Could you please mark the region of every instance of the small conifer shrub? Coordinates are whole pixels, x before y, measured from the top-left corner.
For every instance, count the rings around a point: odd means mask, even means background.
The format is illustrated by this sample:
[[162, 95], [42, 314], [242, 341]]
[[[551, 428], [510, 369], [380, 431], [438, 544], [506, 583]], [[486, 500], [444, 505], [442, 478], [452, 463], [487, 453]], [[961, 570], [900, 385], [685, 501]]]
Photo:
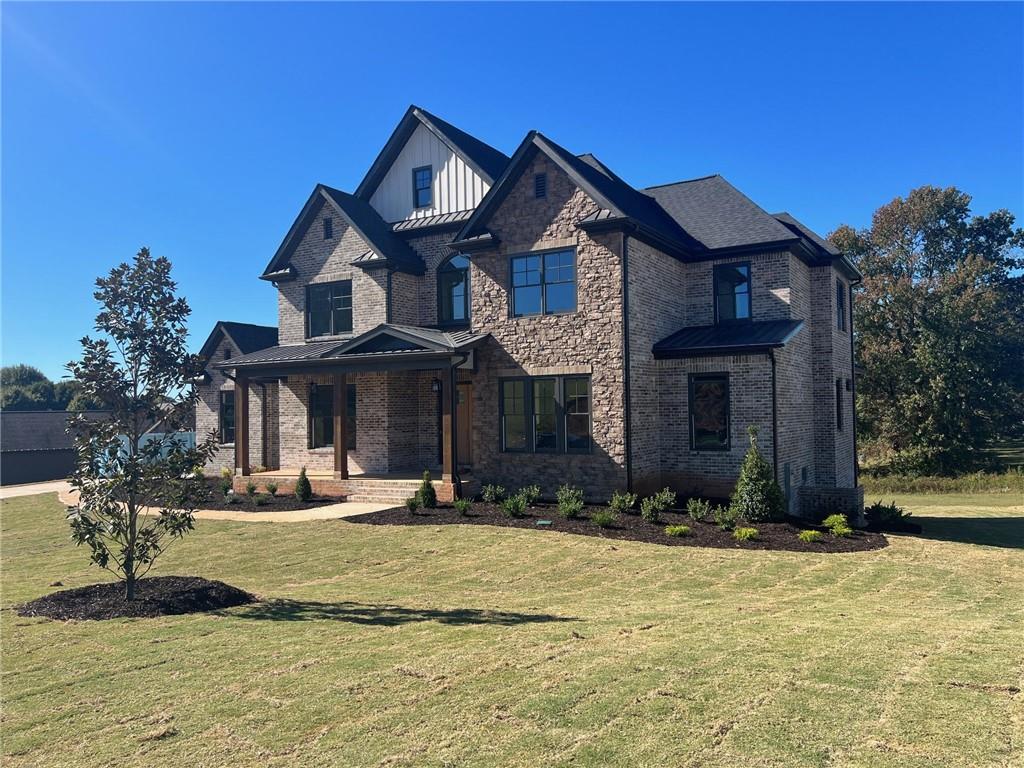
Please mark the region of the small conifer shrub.
[[750, 446], [744, 459], [738, 480], [731, 499], [731, 505], [737, 517], [752, 522], [778, 521], [783, 519], [785, 512], [785, 501], [783, 493], [775, 479], [772, 467], [760, 453], [757, 443], [758, 429], [754, 426], [750, 426], [748, 432], [750, 439]]

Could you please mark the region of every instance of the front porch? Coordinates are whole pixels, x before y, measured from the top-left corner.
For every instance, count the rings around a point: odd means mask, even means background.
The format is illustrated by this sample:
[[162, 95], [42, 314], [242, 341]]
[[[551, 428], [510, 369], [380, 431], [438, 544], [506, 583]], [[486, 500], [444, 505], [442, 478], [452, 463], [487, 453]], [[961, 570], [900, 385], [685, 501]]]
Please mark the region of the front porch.
[[[376, 502], [401, 504], [418, 490], [422, 481], [422, 473], [408, 472], [380, 473], [352, 473], [346, 478], [336, 478], [333, 471], [307, 470], [306, 474], [314, 493], [318, 495], [343, 497], [348, 502]], [[276, 484], [278, 493], [293, 493], [300, 468], [285, 468], [234, 476], [233, 487], [236, 493], [243, 493], [249, 481], [255, 484], [258, 492], [265, 492], [267, 482]], [[428, 467], [439, 501], [449, 502], [457, 497], [454, 482], [443, 479], [443, 469], [439, 467]], [[479, 492], [479, 484], [471, 474], [461, 473], [459, 477], [462, 495], [472, 496]]]

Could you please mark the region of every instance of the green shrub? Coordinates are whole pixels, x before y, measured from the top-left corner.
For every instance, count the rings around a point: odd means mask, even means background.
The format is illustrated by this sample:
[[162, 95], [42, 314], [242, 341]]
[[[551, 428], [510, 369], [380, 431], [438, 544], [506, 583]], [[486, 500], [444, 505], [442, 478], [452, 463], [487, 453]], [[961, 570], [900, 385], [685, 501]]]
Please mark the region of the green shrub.
[[524, 516], [527, 506], [526, 499], [518, 493], [504, 499], [501, 503], [502, 509], [506, 516], [513, 518], [519, 518]]
[[712, 505], [706, 500], [695, 498], [688, 499], [686, 510], [690, 518], [695, 521], [701, 521], [709, 518], [712, 512]]
[[232, 492], [231, 494], [227, 495], [225, 499], [226, 503], [231, 504], [236, 504], [241, 503], [242, 499], [239, 495]]
[[470, 500], [466, 498], [459, 498], [454, 501], [453, 506], [459, 515], [464, 516], [468, 514], [471, 508], [472, 504]]
[[307, 476], [305, 467], [303, 466], [297, 479], [295, 485], [294, 493], [297, 499], [302, 502], [308, 502], [312, 497], [312, 488]]
[[833, 514], [828, 516], [823, 520], [822, 525], [829, 529], [830, 533], [838, 537], [845, 537], [851, 535], [853, 531], [849, 524], [846, 515], [840, 514]]
[[614, 523], [617, 516], [615, 512], [610, 509], [601, 509], [594, 512], [591, 516], [591, 520], [598, 526], [602, 528], [610, 528]]
[[633, 493], [616, 491], [611, 498], [608, 505], [613, 512], [617, 514], [633, 514], [637, 499], [637, 495]]
[[641, 516], [645, 521], [656, 524], [661, 521], [661, 515], [671, 509], [676, 499], [676, 494], [666, 487], [652, 496], [645, 498], [641, 503]]
[[423, 473], [421, 485], [418, 494], [420, 502], [424, 508], [432, 509], [437, 506], [437, 500], [436, 491], [431, 480], [430, 471], [426, 470]]
[[272, 481], [265, 482], [265, 492], [271, 496], [276, 496], [278, 488], [278, 484]]
[[489, 484], [482, 487], [482, 497], [485, 502], [490, 503], [500, 503], [506, 496], [506, 490], [502, 485]]
[[226, 480], [231, 481], [233, 474], [233, 470], [227, 467], [222, 467], [220, 471], [220, 476], [222, 480]]
[[535, 484], [533, 485], [525, 486], [518, 491], [519, 495], [523, 496], [526, 501], [528, 506], [533, 506], [541, 496], [541, 488]]
[[739, 541], [747, 541], [756, 539], [758, 536], [758, 529], [751, 527], [738, 527], [733, 532], [733, 538]]
[[254, 497], [254, 503], [258, 506], [263, 506], [267, 505], [270, 501], [270, 497], [265, 494], [259, 494]]
[[220, 488], [222, 495], [227, 496], [233, 489], [233, 485], [231, 479], [225, 479], [220, 482]]
[[582, 512], [584, 505], [584, 498], [582, 489], [567, 485], [563, 485], [558, 488], [556, 495], [557, 503], [559, 514], [568, 519], [578, 518]]
[[684, 525], [670, 525], [664, 528], [666, 535], [673, 537], [682, 537], [689, 536], [691, 532], [690, 526]]
[[785, 512], [785, 501], [783, 493], [775, 479], [771, 465], [761, 456], [757, 443], [758, 429], [754, 426], [749, 426], [750, 445], [742, 465], [739, 477], [731, 499], [731, 505], [739, 518], [753, 522], [775, 521], [783, 519]]
[[418, 494], [417, 494], [410, 497], [405, 500], [405, 505], [408, 510], [412, 513], [416, 512], [420, 506], [421, 502]]
[[245, 490], [246, 495], [251, 499], [255, 496], [257, 491], [257, 487], [255, 483], [251, 481], [246, 483]]
[[900, 527], [911, 514], [893, 502], [886, 504], [879, 500], [864, 509], [865, 515], [869, 524], [880, 528]]
[[797, 535], [798, 539], [806, 543], [818, 543], [823, 539], [823, 535], [820, 531], [808, 529], [800, 531]]
[[715, 507], [712, 514], [715, 524], [724, 530], [732, 530], [741, 519], [732, 506], [719, 505]]

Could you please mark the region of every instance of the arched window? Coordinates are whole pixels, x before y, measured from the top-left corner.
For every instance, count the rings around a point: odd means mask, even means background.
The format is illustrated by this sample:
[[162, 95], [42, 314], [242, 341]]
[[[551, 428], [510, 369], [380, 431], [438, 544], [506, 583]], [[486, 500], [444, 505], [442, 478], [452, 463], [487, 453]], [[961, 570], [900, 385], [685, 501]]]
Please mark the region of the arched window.
[[467, 256], [459, 254], [450, 258], [439, 267], [437, 276], [438, 290], [438, 322], [442, 325], [463, 325], [469, 323], [470, 313], [469, 263]]

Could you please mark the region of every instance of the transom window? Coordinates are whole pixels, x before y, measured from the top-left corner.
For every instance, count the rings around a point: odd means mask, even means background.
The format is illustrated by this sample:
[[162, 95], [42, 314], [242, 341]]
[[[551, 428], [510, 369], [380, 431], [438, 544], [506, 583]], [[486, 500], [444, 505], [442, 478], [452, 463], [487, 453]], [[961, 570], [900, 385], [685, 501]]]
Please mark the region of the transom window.
[[[334, 391], [333, 385], [325, 385], [311, 384], [309, 398], [309, 448], [334, 447], [333, 399]], [[356, 450], [356, 384], [348, 383], [346, 394], [346, 441], [348, 450]]]
[[452, 257], [442, 264], [437, 273], [438, 291], [438, 324], [468, 324], [470, 316], [469, 259], [465, 256], [460, 254]]
[[331, 283], [312, 284], [307, 287], [307, 336], [311, 337], [342, 334], [351, 332], [353, 325], [352, 298], [352, 280], [345, 280]]
[[592, 440], [590, 378], [574, 377], [529, 377], [500, 380], [501, 434], [501, 450], [508, 452], [555, 453], [581, 454], [590, 452]]
[[846, 332], [846, 291], [845, 286], [841, 280], [836, 280], [836, 326], [838, 330]]
[[750, 264], [729, 264], [714, 266], [715, 318], [717, 324], [751, 319], [750, 280]]
[[692, 450], [728, 450], [730, 446], [729, 434], [730, 418], [728, 373], [709, 374], [689, 375], [689, 400], [690, 446]]
[[512, 316], [517, 317], [533, 315], [567, 313], [577, 311], [575, 250], [564, 250], [538, 254], [527, 254], [511, 258]]
[[232, 444], [235, 440], [235, 396], [233, 390], [220, 392], [219, 415], [219, 425], [220, 443], [225, 444]]
[[432, 166], [423, 166], [412, 170], [413, 184], [414, 207], [418, 208], [427, 207], [432, 204]]

